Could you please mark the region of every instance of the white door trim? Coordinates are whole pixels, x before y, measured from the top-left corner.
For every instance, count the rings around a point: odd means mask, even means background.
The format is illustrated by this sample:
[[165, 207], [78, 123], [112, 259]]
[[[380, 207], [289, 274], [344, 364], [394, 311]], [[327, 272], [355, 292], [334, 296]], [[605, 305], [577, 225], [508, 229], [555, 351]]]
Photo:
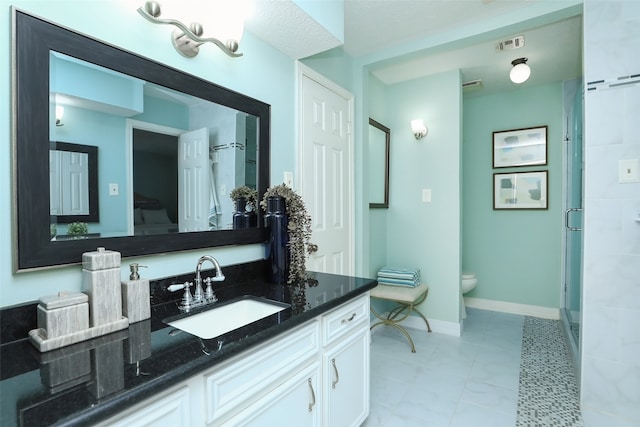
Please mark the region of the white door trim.
[[350, 230], [349, 243], [348, 268], [353, 276], [355, 273], [355, 156], [353, 127], [354, 117], [354, 98], [353, 94], [314, 70], [298, 61], [296, 61], [296, 128], [295, 132], [296, 138], [295, 142], [296, 160], [294, 187], [299, 191], [303, 199], [305, 195], [301, 193], [304, 186], [302, 180], [301, 165], [303, 160], [302, 143], [303, 139], [302, 124], [303, 92], [302, 88], [303, 80], [303, 76], [313, 80], [344, 98], [348, 101], [349, 129], [348, 133], [349, 143], [350, 173], [348, 178], [349, 184], [349, 207], [351, 214], [349, 220], [349, 226]]

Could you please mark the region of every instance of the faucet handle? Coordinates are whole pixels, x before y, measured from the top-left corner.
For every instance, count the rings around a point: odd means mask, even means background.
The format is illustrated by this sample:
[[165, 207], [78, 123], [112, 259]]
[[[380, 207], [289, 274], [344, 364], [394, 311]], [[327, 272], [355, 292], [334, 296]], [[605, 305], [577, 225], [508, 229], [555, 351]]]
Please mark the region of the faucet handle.
[[216, 302], [218, 301], [217, 297], [214, 292], [212, 288], [211, 282], [215, 280], [210, 277], [208, 277], [204, 279], [205, 285], [206, 283], [206, 288], [204, 292], [204, 298], [207, 303], [211, 303]]
[[192, 296], [189, 288], [193, 285], [193, 283], [187, 281], [182, 285], [185, 290], [181, 302], [179, 306], [179, 308], [185, 311], [187, 311], [191, 308], [192, 308], [194, 304], [194, 300]]
[[185, 288], [185, 284], [173, 284], [169, 286], [168, 286], [167, 290], [168, 290], [171, 292], [175, 292], [179, 290], [181, 290]]

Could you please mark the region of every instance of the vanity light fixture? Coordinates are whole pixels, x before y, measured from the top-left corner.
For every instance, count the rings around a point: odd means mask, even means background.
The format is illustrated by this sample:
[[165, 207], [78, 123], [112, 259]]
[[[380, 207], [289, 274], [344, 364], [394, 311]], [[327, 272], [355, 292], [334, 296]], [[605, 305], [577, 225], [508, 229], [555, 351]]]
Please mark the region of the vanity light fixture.
[[514, 66], [513, 67], [510, 72], [510, 80], [516, 84], [520, 84], [526, 81], [529, 77], [531, 72], [530, 67], [526, 63], [529, 59], [523, 57], [514, 60], [510, 63]]
[[236, 33], [223, 42], [217, 38], [205, 38], [201, 37], [204, 31], [203, 26], [198, 23], [192, 23], [188, 26], [177, 20], [173, 19], [163, 19], [159, 18], [161, 14], [161, 8], [159, 3], [155, 1], [146, 1], [144, 6], [137, 9], [140, 14], [149, 21], [156, 24], [168, 24], [177, 27], [172, 33], [172, 44], [177, 51], [184, 56], [190, 58], [196, 56], [199, 52], [199, 46], [207, 42], [211, 42], [217, 46], [226, 54], [231, 57], [239, 57], [244, 54], [237, 52], [244, 25], [243, 20], [239, 18], [237, 13], [234, 17], [225, 17], [225, 22], [237, 21], [233, 25], [236, 27], [231, 32]]
[[415, 119], [411, 121], [411, 127], [413, 132], [416, 139], [417, 140], [421, 139], [427, 135], [428, 131], [428, 130], [422, 119]]
[[58, 104], [55, 108], [55, 122], [56, 126], [60, 127], [65, 125], [62, 123], [62, 119], [64, 115], [64, 107], [59, 105]]

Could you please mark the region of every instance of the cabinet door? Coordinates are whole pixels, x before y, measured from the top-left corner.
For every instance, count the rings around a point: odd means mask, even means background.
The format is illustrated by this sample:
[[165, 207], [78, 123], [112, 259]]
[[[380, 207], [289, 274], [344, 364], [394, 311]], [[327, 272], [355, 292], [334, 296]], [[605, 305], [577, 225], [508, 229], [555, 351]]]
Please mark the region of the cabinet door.
[[369, 331], [366, 327], [347, 340], [328, 349], [323, 356], [324, 396], [324, 423], [328, 426], [360, 426], [369, 415]]
[[264, 427], [281, 426], [312, 427], [320, 426], [321, 407], [320, 376], [320, 366], [318, 362], [314, 362], [289, 378], [267, 395], [260, 399], [226, 422], [223, 426], [243, 426]]

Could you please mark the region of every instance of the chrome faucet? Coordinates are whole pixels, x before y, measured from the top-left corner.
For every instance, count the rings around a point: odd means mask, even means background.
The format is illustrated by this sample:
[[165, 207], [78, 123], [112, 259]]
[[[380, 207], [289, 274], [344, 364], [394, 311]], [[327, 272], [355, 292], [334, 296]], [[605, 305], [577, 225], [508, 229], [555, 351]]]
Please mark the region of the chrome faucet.
[[[214, 257], [207, 255], [201, 257], [198, 261], [196, 269], [195, 286], [195, 291], [194, 298], [197, 304], [204, 304], [216, 302], [217, 298], [212, 288], [211, 282], [217, 282], [224, 281], [225, 277], [218, 262]], [[208, 277], [204, 280], [206, 284], [206, 290], [203, 291], [201, 273], [202, 264], [206, 261], [211, 262], [216, 270], [216, 273], [214, 277]]]
[[[172, 292], [184, 289], [184, 294], [179, 305], [180, 310], [187, 312], [193, 308], [211, 303], [217, 302], [218, 300], [212, 288], [211, 282], [217, 282], [224, 281], [225, 277], [218, 262], [214, 257], [205, 255], [201, 257], [198, 261], [196, 269], [195, 286], [195, 291], [193, 297], [189, 289], [194, 284], [190, 282], [186, 282], [183, 284], [176, 284], [170, 285], [167, 289]], [[206, 261], [210, 261], [216, 269], [216, 273], [214, 277], [208, 277], [203, 280], [206, 285], [206, 290], [202, 290], [202, 281], [201, 272], [202, 264]]]

